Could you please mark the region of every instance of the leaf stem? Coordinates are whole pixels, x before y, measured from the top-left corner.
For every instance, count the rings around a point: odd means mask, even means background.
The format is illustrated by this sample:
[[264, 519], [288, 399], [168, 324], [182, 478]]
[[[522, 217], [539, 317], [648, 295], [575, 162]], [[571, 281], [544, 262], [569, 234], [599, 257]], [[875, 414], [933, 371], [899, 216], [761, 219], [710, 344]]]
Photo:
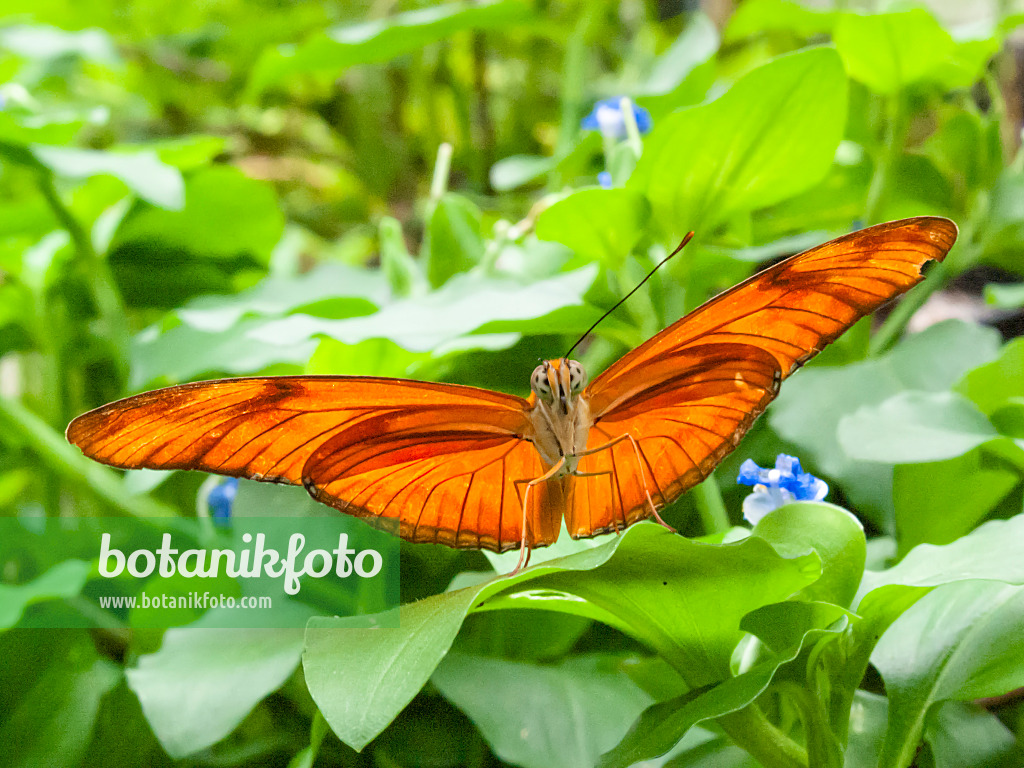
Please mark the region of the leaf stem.
[[40, 462], [52, 472], [70, 482], [85, 488], [119, 514], [143, 517], [174, 517], [178, 514], [170, 508], [145, 496], [136, 496], [125, 490], [119, 478], [109, 469], [86, 458], [40, 417], [13, 399], [0, 397], [0, 432], [10, 436], [28, 446], [39, 458]]
[[69, 234], [78, 256], [78, 265], [89, 284], [108, 346], [108, 351], [122, 380], [127, 380], [128, 366], [126, 354], [129, 344], [129, 330], [124, 305], [106, 260], [100, 257], [93, 244], [90, 234], [65, 204], [55, 186], [53, 173], [39, 172], [38, 187], [60, 224]]
[[716, 721], [733, 741], [757, 760], [766, 768], [808, 768], [808, 755], [806, 750], [771, 723], [760, 708], [755, 704], [750, 704], [742, 710], [718, 717]]

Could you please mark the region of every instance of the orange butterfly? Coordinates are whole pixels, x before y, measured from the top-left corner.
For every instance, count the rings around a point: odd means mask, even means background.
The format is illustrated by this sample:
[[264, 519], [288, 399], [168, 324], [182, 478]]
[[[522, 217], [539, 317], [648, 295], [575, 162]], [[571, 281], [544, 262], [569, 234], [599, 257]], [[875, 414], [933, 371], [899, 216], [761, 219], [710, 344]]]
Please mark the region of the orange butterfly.
[[228, 379], [188, 384], [136, 395], [84, 414], [70, 423], [66, 438], [94, 460], [122, 468], [191, 469], [279, 483], [302, 484], [315, 499], [355, 516], [399, 518], [401, 536], [407, 540], [500, 551], [521, 547], [521, 555], [557, 540], [562, 518], [574, 539], [619, 530], [650, 516], [704, 479], [733, 448], [779, 391], [780, 382], [865, 315], [922, 280], [922, 265], [945, 257], [958, 235], [954, 222], [938, 217], [919, 217], [868, 227], [784, 260], [713, 299], [624, 356], [588, 385], [583, 366], [567, 358], [545, 361], [532, 373], [530, 399], [463, 386], [374, 377], [294, 376]]

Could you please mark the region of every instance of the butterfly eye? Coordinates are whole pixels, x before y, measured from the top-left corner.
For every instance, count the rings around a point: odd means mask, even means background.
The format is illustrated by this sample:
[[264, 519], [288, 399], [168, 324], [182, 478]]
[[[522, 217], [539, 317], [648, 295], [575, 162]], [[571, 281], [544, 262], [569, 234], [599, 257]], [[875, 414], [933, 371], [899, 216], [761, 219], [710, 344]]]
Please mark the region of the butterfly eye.
[[569, 361], [570, 387], [571, 393], [575, 395], [579, 394], [587, 383], [587, 375], [585, 370], [580, 362], [574, 361]]
[[538, 397], [548, 402], [553, 402], [553, 397], [550, 386], [547, 380], [546, 369], [545, 365], [541, 365], [536, 368], [533, 373], [531, 379], [531, 387]]

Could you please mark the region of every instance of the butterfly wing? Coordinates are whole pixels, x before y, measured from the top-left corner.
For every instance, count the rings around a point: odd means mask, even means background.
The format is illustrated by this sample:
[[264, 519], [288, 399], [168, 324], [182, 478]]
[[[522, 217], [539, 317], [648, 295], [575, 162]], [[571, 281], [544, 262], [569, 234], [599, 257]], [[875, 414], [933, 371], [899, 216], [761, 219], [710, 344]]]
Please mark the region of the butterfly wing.
[[[518, 397], [467, 387], [382, 378], [311, 376], [230, 379], [182, 385], [137, 395], [102, 407], [76, 418], [67, 429], [67, 439], [93, 459], [120, 468], [192, 469], [265, 481], [304, 485], [316, 499], [356, 516], [397, 518], [403, 538], [500, 551], [520, 546], [523, 511], [521, 481], [536, 478], [545, 472], [529, 437], [532, 428], [524, 413], [528, 402]], [[567, 483], [546, 484], [530, 497], [530, 545], [544, 545], [557, 539]]]
[[594, 422], [588, 441], [588, 451], [626, 434], [634, 437], [636, 448], [628, 439], [581, 459], [579, 471], [598, 475], [578, 483], [567, 519], [569, 532], [578, 538], [616, 529], [652, 514], [645, 492], [649, 491], [657, 505], [667, 504], [704, 479], [733, 448], [777, 393], [782, 381], [861, 318], [922, 280], [921, 266], [932, 260], [942, 260], [957, 238], [955, 223], [939, 217], [919, 217], [879, 225], [855, 232], [784, 260], [713, 299], [620, 359], [594, 380], [586, 391]]

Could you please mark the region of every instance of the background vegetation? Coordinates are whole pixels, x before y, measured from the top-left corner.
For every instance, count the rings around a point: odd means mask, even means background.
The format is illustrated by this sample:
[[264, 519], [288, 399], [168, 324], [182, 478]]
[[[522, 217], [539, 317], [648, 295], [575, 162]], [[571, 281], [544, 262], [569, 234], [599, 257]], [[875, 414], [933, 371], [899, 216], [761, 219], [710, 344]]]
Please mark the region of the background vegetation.
[[[814, 8], [786, 0], [748, 0], [735, 4], [560, 2], [349, 3], [8, 0], [0, 40], [0, 506], [8, 516], [194, 515], [204, 478], [193, 473], [119, 475], [84, 459], [61, 435], [75, 414], [136, 391], [218, 375], [313, 373], [394, 375], [471, 384], [524, 394], [537, 357], [556, 357], [688, 230], [698, 233], [688, 249], [600, 328], [580, 356], [592, 373], [761, 264], [863, 225], [923, 213], [952, 217], [962, 232], [950, 257], [886, 317], [860, 323], [793, 380], [717, 476], [664, 514], [697, 543], [644, 526], [497, 584], [484, 555], [402, 544], [402, 629], [331, 631], [332, 619], [313, 620], [306, 631], [136, 630], [133, 616], [98, 615], [83, 598], [97, 586], [93, 562], [60, 558], [41, 542], [7, 548], [0, 586], [0, 763], [15, 765], [230, 765], [519, 766], [664, 765], [986, 766], [1019, 764], [1023, 665], [1024, 346], [1014, 339], [1024, 298], [1024, 170], [1019, 21], [1012, 3], [963, 3], [935, 11], [901, 6]], [[865, 525], [827, 504], [788, 506], [743, 538], [737, 464], [748, 457], [770, 466], [779, 452], [797, 455]], [[625, 95], [650, 113], [651, 132], [615, 137], [580, 127], [598, 98]], [[304, 492], [242, 486], [233, 514], [310, 511]], [[42, 630], [55, 617], [81, 629]]]

